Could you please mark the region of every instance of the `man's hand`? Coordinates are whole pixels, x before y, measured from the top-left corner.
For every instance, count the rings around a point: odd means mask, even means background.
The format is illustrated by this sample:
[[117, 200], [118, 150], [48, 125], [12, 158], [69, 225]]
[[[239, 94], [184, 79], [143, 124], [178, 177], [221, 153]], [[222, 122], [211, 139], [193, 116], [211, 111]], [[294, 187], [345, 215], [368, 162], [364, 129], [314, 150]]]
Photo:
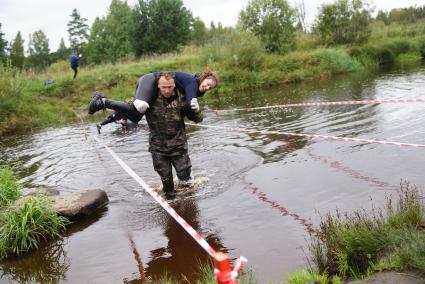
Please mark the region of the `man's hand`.
[[143, 112], [144, 114], [149, 107], [149, 104], [146, 102], [142, 100], [136, 99], [135, 99], [133, 103], [135, 107], [139, 112], [143, 114]]
[[191, 109], [195, 112], [199, 112], [200, 108], [197, 98], [193, 98], [190, 102]]

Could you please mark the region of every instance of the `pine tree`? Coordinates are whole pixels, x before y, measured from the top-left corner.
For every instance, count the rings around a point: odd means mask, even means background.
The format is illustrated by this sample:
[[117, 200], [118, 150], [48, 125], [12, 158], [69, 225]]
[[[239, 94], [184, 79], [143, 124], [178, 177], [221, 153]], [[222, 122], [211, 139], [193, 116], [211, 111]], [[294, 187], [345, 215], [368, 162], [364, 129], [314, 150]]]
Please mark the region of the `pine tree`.
[[4, 38], [4, 34], [1, 29], [2, 24], [0, 22], [0, 63], [2, 63], [6, 62], [7, 55], [6, 54], [7, 41]]
[[24, 40], [23, 40], [20, 32], [18, 32], [10, 47], [10, 58], [12, 66], [14, 66], [20, 69], [22, 69], [24, 65], [25, 61], [24, 48]]
[[70, 47], [73, 50], [77, 51], [78, 53], [82, 50], [84, 45], [86, 44], [88, 40], [88, 36], [89, 26], [86, 24], [87, 20], [86, 18], [82, 18], [78, 12], [77, 9], [73, 9], [72, 14], [69, 16], [73, 19], [67, 23], [68, 28]]

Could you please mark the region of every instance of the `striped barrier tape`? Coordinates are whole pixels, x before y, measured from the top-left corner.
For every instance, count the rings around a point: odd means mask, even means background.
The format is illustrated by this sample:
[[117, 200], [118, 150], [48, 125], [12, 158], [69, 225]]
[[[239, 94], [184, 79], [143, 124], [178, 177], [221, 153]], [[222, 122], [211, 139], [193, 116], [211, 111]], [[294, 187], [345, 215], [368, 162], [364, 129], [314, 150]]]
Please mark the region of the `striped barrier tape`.
[[374, 144], [379, 144], [392, 145], [406, 147], [412, 147], [416, 148], [425, 149], [425, 144], [417, 144], [397, 142], [367, 139], [344, 137], [325, 135], [312, 134], [300, 133], [288, 132], [270, 131], [249, 129], [245, 128], [227, 127], [207, 125], [191, 123], [185, 123], [188, 125], [206, 128], [221, 129], [230, 131], [234, 131], [247, 133], [266, 134], [272, 134], [290, 136], [305, 137], [310, 138], [314, 138], [326, 140], [347, 141]]
[[[237, 274], [238, 270], [235, 269], [231, 270], [230, 261], [224, 253], [215, 251], [202, 236], [191, 227], [169, 204], [140, 177], [123, 161], [119, 158], [117, 154], [105, 144], [100, 141], [97, 137], [93, 136], [93, 137], [100, 145], [104, 147], [120, 166], [135, 180], [142, 186], [142, 188], [152, 196], [170, 216], [174, 218], [178, 224], [182, 226], [185, 231], [214, 259], [215, 268], [219, 271], [216, 275], [217, 282], [221, 284], [227, 283], [232, 284], [236, 278], [232, 276]], [[246, 258], [242, 257], [239, 258], [241, 262], [246, 262]]]
[[299, 107], [320, 106], [324, 106], [347, 105], [358, 105], [381, 104], [385, 104], [394, 103], [392, 104], [401, 103], [425, 103], [425, 99], [391, 99], [389, 100], [374, 100], [352, 101], [348, 101], [326, 102], [314, 102], [308, 103], [288, 104], [268, 106], [259, 107], [245, 108], [240, 108], [224, 110], [211, 110], [217, 113], [220, 112], [248, 111], [259, 110], [271, 109], [276, 108], [290, 108]]

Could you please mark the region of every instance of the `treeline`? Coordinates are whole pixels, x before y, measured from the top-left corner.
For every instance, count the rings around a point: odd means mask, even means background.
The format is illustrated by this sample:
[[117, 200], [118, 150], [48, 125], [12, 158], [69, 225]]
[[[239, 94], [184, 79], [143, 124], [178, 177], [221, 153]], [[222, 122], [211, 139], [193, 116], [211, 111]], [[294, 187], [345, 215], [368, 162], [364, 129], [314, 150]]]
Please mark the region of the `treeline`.
[[71, 12], [67, 30], [70, 46], [66, 46], [63, 37], [56, 52], [52, 52], [49, 47], [49, 40], [42, 30], [37, 30], [30, 35], [26, 51], [24, 47], [25, 42], [20, 31], [9, 44], [4, 38], [0, 22], [0, 61], [21, 69], [43, 70], [54, 62], [66, 60], [72, 50], [82, 55], [81, 64], [96, 64], [140, 57], [147, 55], [166, 53], [176, 51], [179, 47], [191, 44], [202, 45], [215, 40], [223, 34], [237, 32], [247, 32], [258, 39], [268, 53], [284, 54], [297, 48], [297, 38], [300, 34], [311, 35], [317, 39], [317, 44], [325, 46], [362, 44], [368, 41], [371, 33], [370, 23], [382, 22], [386, 25], [412, 23], [423, 20], [425, 16], [425, 6], [394, 9], [388, 12], [379, 11], [376, 17], [372, 17], [373, 9], [363, 0], [336, 0], [322, 5], [312, 26], [308, 26], [306, 22], [307, 17], [304, 0], [298, 0], [292, 7], [287, 0], [251, 0], [245, 9], [240, 11], [237, 28], [223, 28], [219, 22], [216, 27], [213, 21], [208, 28], [199, 17], [194, 17], [181, 0], [140, 0], [132, 8], [124, 0], [112, 0], [106, 16], [96, 18], [91, 27], [87, 26], [87, 20], [75, 9]]

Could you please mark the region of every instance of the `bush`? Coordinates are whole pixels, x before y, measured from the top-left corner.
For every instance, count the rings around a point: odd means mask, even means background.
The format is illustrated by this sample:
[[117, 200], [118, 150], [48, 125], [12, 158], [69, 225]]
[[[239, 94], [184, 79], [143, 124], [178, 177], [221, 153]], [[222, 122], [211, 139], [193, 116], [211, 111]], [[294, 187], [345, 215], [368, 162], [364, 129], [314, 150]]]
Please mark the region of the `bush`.
[[238, 68], [253, 71], [261, 69], [264, 56], [265, 56], [265, 50], [259, 39], [249, 32], [245, 32], [231, 31], [233, 32], [223, 34], [215, 37], [201, 49], [201, 60], [202, 64], [211, 66], [214, 63], [218, 63], [228, 69]]
[[50, 65], [47, 69], [45, 73], [52, 74], [53, 74], [63, 73], [71, 70], [70, 65], [68, 61], [66, 60], [61, 60]]

